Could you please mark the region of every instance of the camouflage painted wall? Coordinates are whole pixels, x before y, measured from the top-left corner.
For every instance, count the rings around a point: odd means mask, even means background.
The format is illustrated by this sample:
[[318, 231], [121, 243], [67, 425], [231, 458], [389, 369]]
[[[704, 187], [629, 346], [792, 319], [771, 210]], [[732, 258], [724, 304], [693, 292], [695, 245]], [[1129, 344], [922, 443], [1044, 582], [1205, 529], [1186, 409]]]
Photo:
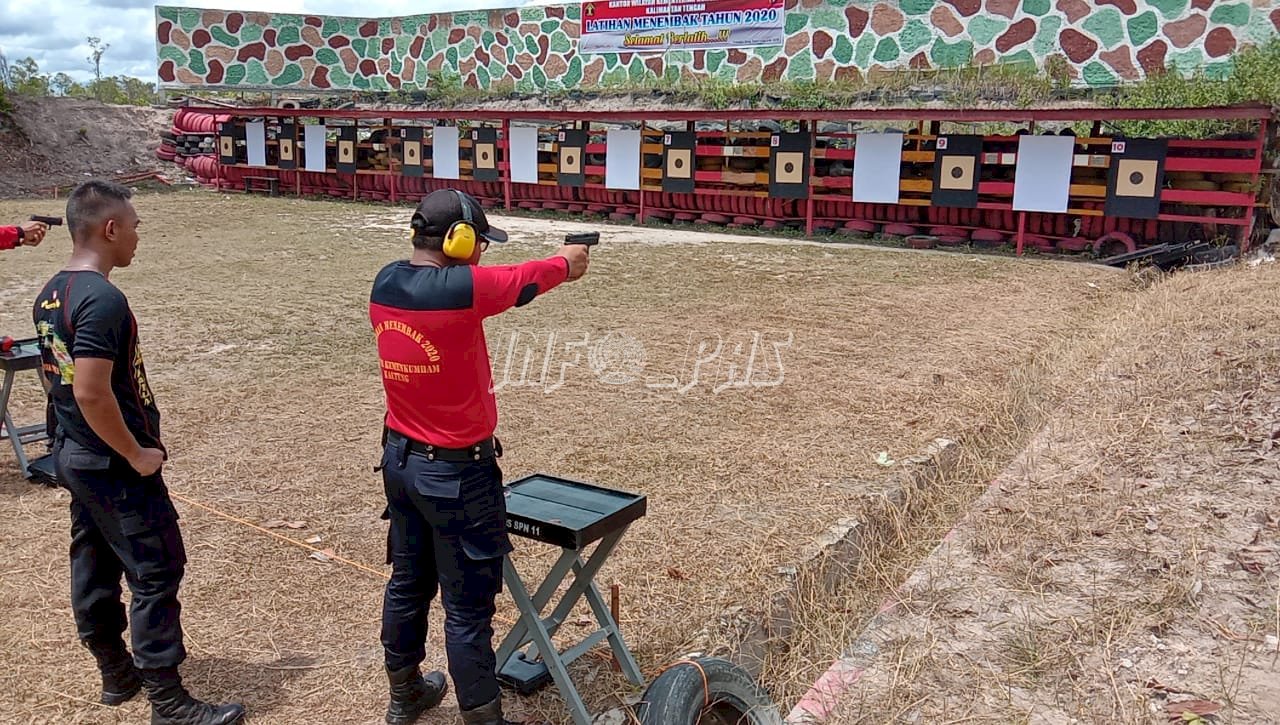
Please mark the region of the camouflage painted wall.
[[1137, 78], [1168, 64], [1185, 71], [1203, 68], [1212, 73], [1230, 73], [1232, 52], [1245, 44], [1261, 44], [1280, 33], [1280, 7], [1269, 0], [787, 0], [785, 45], [772, 47], [641, 54], [580, 55], [576, 51], [581, 8], [578, 4], [374, 19], [156, 7], [158, 78], [163, 88], [199, 87], [294, 90], [389, 90], [424, 88], [432, 74], [459, 77], [466, 85], [480, 88], [513, 83], [519, 90], [561, 89], [689, 77], [708, 77], [728, 81], [837, 79], [855, 77], [875, 69], [942, 68], [1006, 62], [1043, 64], [1050, 56], [1063, 56], [1077, 84], [1099, 87]]

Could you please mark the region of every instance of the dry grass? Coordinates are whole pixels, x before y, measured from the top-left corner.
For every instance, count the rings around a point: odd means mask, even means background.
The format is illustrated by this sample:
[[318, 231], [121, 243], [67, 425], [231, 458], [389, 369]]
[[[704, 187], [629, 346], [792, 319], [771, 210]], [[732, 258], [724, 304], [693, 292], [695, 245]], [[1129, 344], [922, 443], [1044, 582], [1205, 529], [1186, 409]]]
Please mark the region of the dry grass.
[[[856, 638], [894, 597], [893, 593], [950, 531], [999, 472], [1025, 448], [1050, 415], [1082, 382], [1106, 352], [1106, 340], [1087, 332], [1114, 324], [1118, 299], [1071, 334], [1051, 339], [1024, 364], [1003, 379], [1000, 391], [983, 391], [984, 398], [968, 401], [968, 407], [982, 414], [960, 433], [957, 458], [936, 477], [927, 479], [898, 506], [875, 501], [883, 515], [874, 521], [880, 526], [851, 566], [833, 565], [842, 583], [836, 592], [826, 591], [810, 580], [797, 585], [800, 635], [770, 665], [765, 679], [774, 684], [780, 701], [789, 704], [799, 699], [830, 665], [832, 655], [853, 646], [855, 658], [875, 656]], [[1042, 639], [1040, 632], [1030, 629], [1009, 636], [1010, 643], [1033, 674], [1044, 668], [1034, 645]], [[1027, 577], [1034, 576], [1034, 568], [1027, 570]]]
[[[1124, 276], [1090, 266], [853, 249], [822, 244], [727, 242], [713, 234], [611, 227], [586, 279], [488, 325], [498, 380], [507, 479], [542, 470], [648, 494], [650, 506], [601, 577], [623, 585], [623, 630], [648, 675], [694, 646], [719, 647], [713, 622], [728, 606], [759, 604], [778, 582], [775, 572], [830, 523], [853, 512], [889, 480], [876, 454], [902, 459], [936, 436], [1011, 444], [1038, 388], [1063, 371], [1061, 354], [1127, 295]], [[133, 302], [172, 457], [166, 476], [174, 492], [253, 522], [304, 520], [297, 537], [317, 535], [341, 556], [384, 570], [381, 486], [373, 474], [382, 400], [365, 312], [369, 281], [383, 263], [405, 255], [404, 208], [215, 196], [203, 192], [140, 197], [144, 241], [136, 266], [116, 275]], [[188, 676], [201, 693], [242, 697], [265, 722], [375, 722], [385, 701], [377, 634], [381, 581], [365, 571], [307, 559], [307, 552], [180, 503], [191, 564], [183, 592], [191, 655]], [[0, 586], [6, 609], [0, 643], [0, 707], [23, 718], [61, 722], [115, 722], [118, 714], [84, 703], [93, 696], [90, 660], [76, 648], [67, 598], [65, 498], [9, 474], [0, 483], [0, 509], [11, 543]], [[40, 248], [7, 253], [0, 274], [0, 328], [26, 330], [30, 300], [67, 253], [66, 232], [57, 232]], [[541, 364], [551, 333], [557, 342], [588, 339], [562, 387], [512, 385], [502, 374], [514, 334], [517, 370], [526, 352]], [[588, 365], [615, 348], [598, 343], [610, 331], [642, 344], [646, 363], [640, 380], [609, 386]], [[518, 241], [491, 253], [498, 262], [547, 254], [563, 231], [583, 226], [511, 219]], [[589, 705], [598, 710], [615, 704], [628, 690], [597, 656], [577, 667]], [[783, 374], [781, 385], [714, 390], [745, 370], [755, 331], [763, 334], [756, 375]], [[700, 339], [725, 345], [685, 392], [647, 386], [671, 376], [690, 384]], [[788, 696], [816, 665], [810, 659], [775, 675], [778, 694]], [[518, 562], [528, 577], [551, 559], [544, 547], [518, 542]], [[514, 707], [560, 721], [565, 716], [552, 691]], [[0, 203], [0, 218], [59, 211], [55, 202]], [[767, 345], [788, 336], [779, 371]], [[120, 717], [137, 717], [141, 706], [132, 705]], [[450, 705], [432, 722], [450, 722]]]
[[1274, 723], [1280, 708], [1277, 669], [1279, 618], [1280, 524], [1275, 485], [1280, 468], [1280, 388], [1273, 373], [1280, 362], [1280, 327], [1274, 320], [1280, 269], [1270, 266], [1171, 277], [1136, 299], [1113, 322], [1090, 333], [1108, 358], [1073, 395], [951, 539], [929, 558], [902, 590], [900, 614], [875, 633], [884, 649], [834, 722], [1095, 722], [1142, 723], [1166, 721], [1200, 699], [1221, 706], [1211, 722]]

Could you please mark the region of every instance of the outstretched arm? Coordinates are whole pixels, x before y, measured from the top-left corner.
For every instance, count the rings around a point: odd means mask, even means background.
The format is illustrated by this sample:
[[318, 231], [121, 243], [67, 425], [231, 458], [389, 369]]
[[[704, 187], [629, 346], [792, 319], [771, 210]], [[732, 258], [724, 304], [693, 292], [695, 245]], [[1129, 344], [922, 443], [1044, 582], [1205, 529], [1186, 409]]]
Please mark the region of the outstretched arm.
[[587, 249], [580, 245], [566, 245], [550, 258], [513, 265], [485, 267], [481, 266], [474, 267], [475, 310], [483, 317], [495, 316], [515, 306], [522, 306], [566, 281], [576, 280], [585, 274], [587, 266]]

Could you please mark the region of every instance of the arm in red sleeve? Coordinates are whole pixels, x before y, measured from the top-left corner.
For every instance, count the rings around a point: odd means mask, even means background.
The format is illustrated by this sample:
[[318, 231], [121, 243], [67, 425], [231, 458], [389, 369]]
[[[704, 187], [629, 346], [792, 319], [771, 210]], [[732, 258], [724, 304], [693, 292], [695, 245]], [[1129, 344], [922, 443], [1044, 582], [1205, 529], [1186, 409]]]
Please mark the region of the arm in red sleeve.
[[6, 250], [15, 248], [17, 244], [19, 228], [14, 226], [0, 226], [0, 250]]
[[523, 306], [539, 295], [546, 293], [566, 280], [568, 275], [568, 260], [558, 255], [546, 259], [534, 260], [517, 265], [495, 266], [473, 266], [474, 294], [474, 308], [481, 317], [490, 317], [501, 313], [515, 306]]

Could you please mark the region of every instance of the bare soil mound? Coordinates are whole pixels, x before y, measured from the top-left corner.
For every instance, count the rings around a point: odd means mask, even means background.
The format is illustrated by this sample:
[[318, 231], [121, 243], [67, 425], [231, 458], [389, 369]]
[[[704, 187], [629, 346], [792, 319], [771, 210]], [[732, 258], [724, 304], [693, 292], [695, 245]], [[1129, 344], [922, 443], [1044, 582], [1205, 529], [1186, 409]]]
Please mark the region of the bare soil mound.
[[94, 101], [64, 98], [36, 99], [14, 99], [15, 110], [9, 118], [0, 117], [0, 197], [28, 196], [53, 186], [73, 184], [90, 176], [108, 176], [160, 167], [154, 153], [160, 142], [160, 132], [169, 127], [173, 109], [110, 105]]

